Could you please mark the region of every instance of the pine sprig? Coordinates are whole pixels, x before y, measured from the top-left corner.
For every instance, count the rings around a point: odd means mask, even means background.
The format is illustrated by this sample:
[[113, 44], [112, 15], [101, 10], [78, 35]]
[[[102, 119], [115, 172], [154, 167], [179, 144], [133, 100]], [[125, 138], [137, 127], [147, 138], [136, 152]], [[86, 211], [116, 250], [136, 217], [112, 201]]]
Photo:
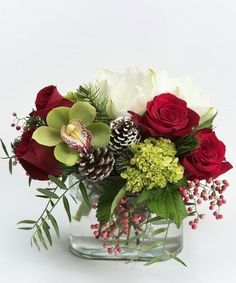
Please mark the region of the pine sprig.
[[196, 149], [198, 145], [198, 139], [190, 135], [186, 137], [178, 139], [175, 143], [175, 146], [177, 151], [177, 155], [178, 157], [188, 152], [190, 152]]
[[67, 98], [74, 102], [74, 103], [78, 101], [84, 101], [88, 102], [93, 106], [95, 107], [97, 111], [97, 115], [96, 116], [95, 121], [101, 121], [107, 124], [109, 124], [113, 118], [108, 112], [109, 100], [108, 98], [105, 98], [100, 95], [100, 91], [97, 87], [90, 84], [90, 85], [79, 86], [79, 88], [75, 91], [77, 92], [72, 92], [68, 93]]

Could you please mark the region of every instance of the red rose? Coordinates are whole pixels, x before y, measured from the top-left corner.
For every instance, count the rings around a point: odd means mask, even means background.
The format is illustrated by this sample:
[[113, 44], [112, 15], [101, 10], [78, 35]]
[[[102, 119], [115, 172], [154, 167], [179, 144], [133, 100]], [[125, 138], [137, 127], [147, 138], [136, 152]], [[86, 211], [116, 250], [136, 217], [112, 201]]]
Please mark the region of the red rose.
[[216, 178], [220, 175], [226, 172], [232, 168], [232, 165], [228, 162], [225, 161], [225, 146], [223, 142], [222, 142], [216, 137], [215, 132], [209, 129], [204, 129], [196, 134], [196, 136], [199, 141], [199, 145], [197, 149], [193, 152], [185, 156], [182, 161], [182, 165], [186, 168], [185, 173], [186, 177], [192, 180], [195, 178], [201, 179]]
[[32, 135], [34, 131], [33, 129], [23, 133], [21, 140], [15, 149], [15, 154], [18, 159], [20, 163], [29, 175], [31, 178], [38, 180], [48, 180], [48, 175], [60, 176], [60, 172], [59, 165], [58, 161], [54, 158], [53, 148], [41, 145], [32, 139]]
[[40, 90], [38, 94], [37, 95], [35, 103], [36, 107], [36, 110], [31, 113], [30, 115], [36, 115], [40, 117], [44, 120], [45, 120], [48, 113], [54, 108], [62, 106], [71, 107], [74, 103], [62, 96], [61, 96], [56, 87], [51, 85]]
[[163, 136], [171, 138], [174, 137], [182, 137], [192, 132], [192, 129], [198, 125], [200, 117], [197, 113], [187, 107], [187, 103], [183, 100], [169, 93], [165, 93], [155, 97], [153, 100], [148, 102], [146, 106], [146, 111], [143, 116], [141, 116], [131, 111], [133, 121], [136, 123], [144, 136], [149, 136], [154, 137]]

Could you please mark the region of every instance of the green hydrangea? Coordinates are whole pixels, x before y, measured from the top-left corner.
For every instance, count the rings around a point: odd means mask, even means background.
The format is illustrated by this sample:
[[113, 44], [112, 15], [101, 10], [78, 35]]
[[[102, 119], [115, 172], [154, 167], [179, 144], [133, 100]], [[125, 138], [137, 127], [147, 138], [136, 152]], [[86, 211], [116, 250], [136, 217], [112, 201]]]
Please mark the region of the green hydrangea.
[[131, 149], [135, 156], [130, 160], [130, 164], [122, 174], [121, 172], [121, 177], [127, 180], [126, 189], [127, 191], [138, 192], [144, 189], [163, 188], [169, 183], [174, 183], [178, 181], [183, 178], [184, 169], [176, 156], [176, 152], [175, 145], [168, 139], [161, 138], [157, 139], [149, 138], [144, 141], [144, 142], [132, 145]]

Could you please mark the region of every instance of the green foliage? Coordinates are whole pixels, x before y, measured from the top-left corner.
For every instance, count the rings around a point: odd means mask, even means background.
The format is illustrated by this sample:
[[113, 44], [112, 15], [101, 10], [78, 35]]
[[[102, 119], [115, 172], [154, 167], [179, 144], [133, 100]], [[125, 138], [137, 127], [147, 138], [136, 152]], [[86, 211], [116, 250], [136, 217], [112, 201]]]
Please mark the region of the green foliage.
[[36, 190], [38, 191], [42, 194], [49, 198], [53, 199], [57, 199], [59, 198], [58, 195], [51, 191], [47, 189], [39, 188]]
[[113, 118], [108, 113], [108, 106], [109, 100], [106, 98], [100, 96], [99, 89], [94, 86], [90, 85], [83, 85], [85, 86], [81, 86], [75, 91], [77, 92], [72, 92], [68, 93], [67, 98], [74, 102], [81, 101], [89, 102], [92, 106], [96, 108], [96, 114], [95, 121], [101, 121], [107, 124], [111, 123], [110, 122]]
[[128, 149], [124, 150], [117, 156], [117, 157], [115, 161], [115, 168], [118, 173], [120, 173], [124, 171], [127, 167], [128, 166], [130, 165], [130, 160], [133, 158], [134, 154], [133, 152]]
[[112, 203], [120, 190], [124, 185], [125, 182], [122, 180], [117, 180], [116, 182], [104, 184], [104, 190], [99, 199], [97, 209], [97, 213], [96, 215], [97, 219], [101, 224], [106, 223], [109, 221], [111, 214]]
[[177, 156], [181, 156], [186, 153], [189, 152], [193, 151], [197, 148], [198, 144], [198, 139], [192, 136], [188, 136], [183, 138], [178, 139], [175, 143], [175, 145], [177, 152]]
[[49, 220], [50, 220], [53, 227], [55, 231], [58, 238], [60, 237], [59, 227], [56, 220], [53, 215], [52, 215], [50, 211], [46, 210], [47, 216]]
[[126, 193], [125, 187], [122, 187], [117, 194], [114, 199], [111, 206], [111, 214], [112, 214], [118, 205], [122, 197], [124, 197]]
[[25, 122], [25, 126], [29, 128], [37, 128], [41, 126], [44, 126], [45, 124], [45, 122], [38, 116], [32, 115], [34, 116], [27, 116]]
[[150, 210], [157, 215], [162, 217], [166, 219], [172, 220], [176, 225], [178, 227], [180, 226], [181, 222], [188, 214], [185, 205], [181, 196], [176, 186], [169, 184], [164, 188], [159, 190], [155, 197], [151, 198], [148, 202], [147, 204]]
[[87, 192], [86, 188], [83, 183], [82, 180], [79, 185], [80, 190], [85, 203], [88, 207], [92, 207], [91, 206]]
[[9, 154], [5, 145], [2, 139], [0, 139], [0, 142], [3, 150], [7, 157], [9, 157]]
[[209, 129], [213, 128], [213, 122], [216, 116], [217, 116], [217, 111], [212, 117], [201, 124], [194, 129], [195, 132], [205, 128], [211, 128]]
[[51, 213], [62, 199], [66, 213], [70, 222], [72, 218], [70, 210], [70, 206], [68, 200], [65, 195], [74, 186], [81, 181], [77, 181], [68, 188], [65, 183], [66, 177], [60, 179], [54, 176], [49, 175], [49, 179], [56, 184], [56, 188], [40, 188], [36, 189], [42, 194], [38, 196], [49, 199], [45, 208], [37, 220], [23, 220], [17, 223], [19, 225], [18, 229], [25, 230], [34, 230], [34, 233], [31, 239], [31, 245], [35, 245], [39, 251], [41, 246], [48, 250], [48, 243], [51, 247], [52, 243], [52, 237], [51, 235], [52, 231], [51, 226], [59, 239], [60, 235], [59, 226], [56, 219]]
[[71, 215], [69, 202], [65, 195], [63, 197], [63, 204], [69, 220], [70, 223], [72, 219]]
[[52, 175], [49, 175], [48, 178], [53, 182], [60, 188], [63, 190], [67, 190], [67, 188], [64, 182], [58, 178]]

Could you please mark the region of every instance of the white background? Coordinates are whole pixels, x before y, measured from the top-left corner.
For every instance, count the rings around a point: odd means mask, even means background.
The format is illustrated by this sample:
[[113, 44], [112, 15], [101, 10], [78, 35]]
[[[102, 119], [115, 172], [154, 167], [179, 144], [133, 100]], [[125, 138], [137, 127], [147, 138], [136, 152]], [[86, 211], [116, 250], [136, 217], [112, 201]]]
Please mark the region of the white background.
[[[129, 65], [136, 65], [142, 69], [148, 67], [167, 68], [171, 75], [192, 75], [203, 90], [211, 96], [212, 104], [219, 108], [217, 134], [227, 145], [227, 157], [235, 165], [235, 139], [236, 31], [236, 5], [234, 0], [195, 0], [142, 0], [88, 0], [80, 1], [43, 0], [37, 1], [27, 0], [0, 0], [0, 135], [8, 145], [17, 134], [10, 126], [12, 112], [16, 111], [23, 116], [29, 113], [33, 106], [35, 95], [39, 89], [49, 84], [55, 84], [62, 94], [75, 89], [79, 83], [88, 82], [93, 76], [97, 67], [104, 67], [116, 70], [122, 70]], [[50, 251], [39, 253], [29, 246], [30, 233], [17, 230], [15, 223], [20, 219], [37, 217], [44, 206], [44, 202], [34, 197], [34, 188], [27, 188], [27, 180], [21, 167], [15, 168], [13, 177], [8, 175], [7, 163], [0, 160], [0, 283], [65, 282], [155, 282], [202, 282], [206, 283], [217, 282], [234, 282], [236, 274], [235, 264], [236, 240], [235, 220], [236, 214], [236, 194], [235, 190], [236, 180], [234, 170], [225, 175], [232, 185], [226, 194], [227, 204], [223, 209], [224, 221], [215, 221], [211, 214], [202, 222], [197, 231], [193, 231], [185, 224], [185, 247], [180, 256], [188, 265], [187, 269], [173, 261], [169, 261], [145, 268], [142, 263], [128, 265], [121, 262], [87, 261], [75, 257], [67, 250], [68, 225], [62, 208], [56, 214], [62, 227], [62, 237]]]

